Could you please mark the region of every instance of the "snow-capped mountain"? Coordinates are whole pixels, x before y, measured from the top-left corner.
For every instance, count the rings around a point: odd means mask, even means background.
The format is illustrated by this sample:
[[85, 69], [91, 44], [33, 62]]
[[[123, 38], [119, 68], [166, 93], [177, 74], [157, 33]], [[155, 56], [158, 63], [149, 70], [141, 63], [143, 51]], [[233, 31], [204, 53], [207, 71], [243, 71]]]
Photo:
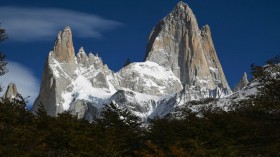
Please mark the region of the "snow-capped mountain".
[[214, 47], [209, 26], [205, 26], [199, 29], [195, 16], [186, 3], [179, 2], [172, 12], [163, 19], [159, 24], [155, 26], [150, 36], [147, 47], [147, 52], [145, 62], [132, 63], [124, 67], [118, 72], [111, 71], [106, 64], [104, 64], [98, 54], [86, 53], [82, 47], [75, 56], [71, 29], [67, 27], [59, 33], [53, 49], [49, 54], [44, 69], [40, 92], [32, 107], [32, 111], [36, 112], [41, 103], [49, 115], [54, 116], [64, 111], [69, 111], [80, 118], [84, 118], [91, 120], [107, 104], [111, 102], [115, 103], [120, 107], [129, 109], [133, 113], [143, 119], [150, 118], [157, 116], [163, 116], [169, 113], [175, 108], [193, 100], [199, 100], [205, 98], [220, 98], [227, 97], [231, 92], [225, 77]]

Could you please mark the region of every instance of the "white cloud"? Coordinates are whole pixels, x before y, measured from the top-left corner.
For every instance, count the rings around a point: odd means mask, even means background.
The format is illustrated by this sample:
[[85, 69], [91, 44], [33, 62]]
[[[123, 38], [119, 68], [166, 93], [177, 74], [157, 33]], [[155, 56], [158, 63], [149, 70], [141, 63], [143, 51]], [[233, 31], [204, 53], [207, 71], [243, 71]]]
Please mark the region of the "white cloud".
[[53, 40], [58, 31], [62, 29], [66, 26], [70, 26], [75, 36], [83, 38], [98, 38], [102, 37], [102, 33], [105, 31], [117, 28], [123, 25], [122, 23], [116, 21], [105, 19], [96, 15], [80, 12], [68, 10], [61, 9], [47, 8], [28, 8], [5, 6], [7, 7], [0, 7], [0, 21], [2, 25], [6, 30], [10, 40], [16, 41], [25, 42], [37, 40]]
[[25, 98], [29, 96], [31, 97], [27, 99], [28, 101], [28, 105], [32, 105], [34, 101], [38, 95], [39, 91], [39, 81], [34, 75], [31, 71], [31, 70], [26, 67], [25, 66], [15, 62], [9, 61], [8, 62], [7, 67], [9, 71], [9, 72], [2, 76], [0, 76], [0, 81], [1, 85], [3, 88], [1, 95], [2, 96], [6, 90], [7, 87], [9, 83], [15, 83], [17, 87], [18, 92]]

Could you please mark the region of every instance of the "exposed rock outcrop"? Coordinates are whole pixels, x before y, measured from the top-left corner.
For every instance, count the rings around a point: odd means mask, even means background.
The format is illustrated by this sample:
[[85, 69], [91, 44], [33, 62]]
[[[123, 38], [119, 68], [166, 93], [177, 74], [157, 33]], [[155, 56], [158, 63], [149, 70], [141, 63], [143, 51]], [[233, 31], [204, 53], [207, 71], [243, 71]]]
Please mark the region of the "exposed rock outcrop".
[[72, 34], [70, 28], [66, 27], [62, 32], [59, 32], [54, 46], [54, 50], [50, 52], [47, 60], [45, 64], [44, 69], [39, 96], [36, 99], [32, 108], [33, 111], [37, 111], [40, 104], [43, 104], [48, 114], [55, 117], [58, 113], [63, 112], [63, 108], [62, 104], [65, 100], [61, 96], [64, 91], [68, 91], [71, 90], [67, 87], [71, 84], [71, 81], [75, 76], [76, 65], [74, 48], [72, 38]]
[[248, 85], [249, 83], [247, 75], [247, 73], [245, 72], [242, 77], [241, 79], [235, 87], [234, 90], [234, 92], [236, 92], [242, 89]]
[[69, 62], [74, 62], [75, 53], [74, 50], [72, 37], [72, 33], [70, 27], [66, 26], [64, 30], [59, 32], [57, 38], [56, 43], [55, 41], [54, 52], [54, 57], [57, 61], [62, 62], [66, 62], [71, 63]]
[[86, 101], [81, 100], [77, 100], [77, 101], [71, 103], [70, 106], [69, 110], [71, 114], [75, 115], [76, 116], [80, 119], [83, 118], [88, 119], [86, 120], [92, 121], [94, 117], [93, 116], [93, 115], [97, 115], [98, 113], [98, 109], [88, 102]]
[[88, 57], [84, 49], [83, 48], [82, 46], [79, 50], [78, 54], [77, 55], [77, 61], [80, 65], [81, 64], [85, 66], [89, 66], [87, 65], [86, 64], [88, 60]]
[[18, 93], [16, 85], [14, 83], [10, 83], [7, 88], [3, 96], [2, 95], [2, 99], [6, 99], [11, 100], [17, 97]]
[[189, 6], [183, 2], [179, 2], [172, 12], [162, 20], [161, 20], [159, 24], [155, 26], [149, 38], [147, 49], [146, 60], [158, 63], [160, 65], [172, 70], [172, 71], [180, 80], [185, 88], [186, 93], [191, 99], [192, 97], [190, 93], [203, 93], [197, 98], [210, 97], [219, 97], [231, 93], [230, 87], [228, 85], [214, 47], [209, 26], [207, 25], [199, 29], [196, 18]]

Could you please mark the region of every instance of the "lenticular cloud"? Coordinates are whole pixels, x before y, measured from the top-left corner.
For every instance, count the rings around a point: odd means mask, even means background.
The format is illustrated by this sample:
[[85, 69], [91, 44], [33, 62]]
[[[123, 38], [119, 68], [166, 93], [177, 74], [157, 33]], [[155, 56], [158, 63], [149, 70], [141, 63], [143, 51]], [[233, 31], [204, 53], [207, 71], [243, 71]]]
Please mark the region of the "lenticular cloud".
[[26, 42], [36, 40], [48, 40], [53, 39], [55, 34], [62, 28], [69, 25], [77, 37], [84, 38], [101, 38], [103, 32], [110, 30], [115, 29], [123, 25], [121, 22], [105, 19], [97, 15], [80, 12], [69, 10], [49, 8], [33, 8], [11, 7], [0, 7], [0, 19], [2, 26], [6, 29], [10, 39], [14, 41]]

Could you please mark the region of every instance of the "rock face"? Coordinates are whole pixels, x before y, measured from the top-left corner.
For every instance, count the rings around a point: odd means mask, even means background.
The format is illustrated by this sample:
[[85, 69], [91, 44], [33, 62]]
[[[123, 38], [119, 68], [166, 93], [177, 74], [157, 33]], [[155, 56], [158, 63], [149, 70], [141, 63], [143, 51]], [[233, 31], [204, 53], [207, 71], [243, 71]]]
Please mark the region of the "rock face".
[[72, 34], [70, 28], [66, 27], [62, 32], [59, 32], [54, 46], [54, 50], [50, 52], [47, 60], [45, 64], [44, 69], [39, 96], [37, 98], [34, 103], [32, 110], [37, 111], [39, 104], [43, 104], [45, 108], [49, 115], [54, 116], [58, 113], [63, 112], [63, 108], [62, 103], [64, 101], [61, 95], [63, 91], [69, 91], [68, 87], [75, 75], [74, 73], [76, 69], [74, 47], [73, 48]]
[[[66, 27], [63, 31], [58, 33], [57, 39], [55, 43], [54, 50], [50, 52], [44, 68], [43, 77], [41, 84], [40, 92], [32, 107], [32, 111], [36, 112], [40, 104], [43, 104], [48, 114], [54, 116], [66, 110], [70, 110], [74, 115], [79, 111], [78, 118], [86, 115], [90, 107], [88, 101], [94, 100], [93, 104], [99, 103], [103, 103], [105, 99], [115, 92], [114, 86], [118, 86], [116, 82], [113, 78], [113, 74], [106, 65], [104, 65], [101, 59], [97, 56], [94, 56], [91, 52], [88, 56], [82, 47], [81, 47], [76, 57], [75, 55], [71, 31], [69, 27]], [[99, 94], [97, 96], [93, 96], [95, 92]], [[85, 102], [81, 104], [80, 99]], [[86, 93], [81, 94], [81, 90]], [[112, 83], [115, 84], [113, 87]]]
[[3, 96], [2, 95], [2, 99], [7, 99], [12, 100], [12, 99], [17, 97], [18, 93], [16, 85], [14, 83], [10, 83], [7, 88]]
[[32, 110], [35, 114], [40, 104], [43, 104], [48, 114], [54, 116], [64, 111], [68, 111], [79, 118], [85, 118], [91, 121], [102, 109], [105, 105], [111, 102], [116, 103], [119, 107], [128, 109], [133, 113], [143, 119], [166, 115], [179, 105], [185, 104], [187, 101], [209, 97], [218, 98], [230, 93], [231, 91], [228, 85], [214, 47], [209, 26], [205, 26], [199, 30], [196, 19], [190, 8], [185, 3], [180, 2], [171, 13], [160, 22], [153, 30], [149, 39], [146, 58], [145, 62], [130, 63], [125, 65], [121, 70], [115, 73], [110, 70], [106, 64], [103, 64], [102, 59], [92, 53], [87, 54], [83, 48], [80, 48], [76, 56], [74, 49], [71, 30], [67, 26], [63, 31], [59, 33], [53, 49], [49, 54], [45, 66], [39, 95], [35, 101]]
[[239, 83], [235, 86], [234, 91], [235, 92], [236, 92], [242, 89], [248, 85], [249, 82], [248, 79], [246, 71], [243, 75], [242, 79], [239, 81]]
[[65, 29], [63, 31], [59, 32], [57, 38], [54, 48], [54, 58], [58, 61], [63, 62], [67, 62], [69, 63], [74, 61], [75, 54], [73, 44], [72, 37], [72, 33], [70, 27], [65, 27]]
[[115, 93], [109, 100], [110, 103], [111, 101], [115, 103], [121, 108], [126, 108], [130, 110], [131, 112], [144, 120], [154, 111], [157, 106], [157, 103], [158, 97], [146, 94], [136, 92], [127, 89], [121, 90], [120, 90]]
[[207, 25], [199, 29], [196, 18], [189, 6], [183, 2], [179, 2], [178, 4], [169, 15], [164, 18], [159, 24], [155, 26], [149, 38], [147, 49], [146, 60], [149, 61], [155, 62], [162, 66], [172, 70], [172, 71], [180, 80], [190, 98], [192, 98], [194, 93], [201, 93], [201, 97], [213, 97], [217, 98], [231, 93], [231, 91], [225, 77], [214, 47], [209, 26]]
[[84, 118], [90, 121], [95, 117], [92, 116], [98, 115], [98, 109], [88, 102], [86, 101], [81, 100], [77, 100], [77, 101], [71, 103], [70, 106], [69, 110], [71, 114], [76, 115], [78, 119]]

